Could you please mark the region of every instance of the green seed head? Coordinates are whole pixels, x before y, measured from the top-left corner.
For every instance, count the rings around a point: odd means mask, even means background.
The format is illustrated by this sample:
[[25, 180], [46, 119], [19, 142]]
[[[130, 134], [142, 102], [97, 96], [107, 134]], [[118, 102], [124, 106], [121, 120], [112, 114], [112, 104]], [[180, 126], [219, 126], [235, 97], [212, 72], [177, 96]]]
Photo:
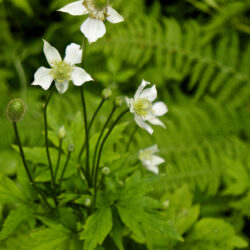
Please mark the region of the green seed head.
[[52, 68], [50, 72], [51, 76], [52, 74], [53, 79], [60, 83], [65, 81], [65, 80], [69, 81], [71, 80], [71, 76], [73, 71], [73, 67], [68, 63], [63, 61], [53, 61], [52, 64]]
[[109, 175], [110, 171], [110, 168], [108, 167], [103, 167], [101, 171], [102, 174], [105, 175]]
[[63, 126], [59, 128], [58, 132], [58, 136], [59, 140], [63, 140], [66, 135], [66, 131], [64, 126]]
[[124, 98], [122, 97], [116, 97], [114, 102], [115, 106], [119, 107], [123, 105], [122, 104], [124, 103]]
[[102, 95], [103, 99], [107, 100], [108, 99], [112, 96], [112, 90], [108, 88], [107, 88], [102, 91]]
[[139, 98], [134, 104], [133, 106], [136, 114], [141, 117], [145, 117], [146, 116], [151, 112], [152, 108], [152, 103], [148, 100], [144, 98]]
[[97, 10], [102, 10], [107, 6], [108, 2], [107, 0], [94, 0], [94, 5]]
[[74, 152], [75, 147], [74, 144], [69, 144], [68, 147], [68, 151], [70, 152]]
[[8, 119], [13, 122], [18, 122], [22, 120], [23, 120], [25, 114], [25, 110], [26, 110], [24, 102], [20, 99], [14, 99], [10, 101], [7, 107], [6, 114]]

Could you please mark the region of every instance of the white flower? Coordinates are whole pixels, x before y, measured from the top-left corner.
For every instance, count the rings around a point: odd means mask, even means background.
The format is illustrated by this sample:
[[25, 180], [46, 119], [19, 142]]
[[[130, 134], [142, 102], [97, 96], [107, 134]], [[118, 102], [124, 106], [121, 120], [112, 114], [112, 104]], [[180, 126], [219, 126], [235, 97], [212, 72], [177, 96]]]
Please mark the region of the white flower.
[[44, 44], [43, 50], [47, 60], [51, 68], [40, 67], [36, 72], [34, 76], [34, 80], [32, 85], [40, 85], [44, 90], [48, 90], [54, 79], [57, 90], [61, 95], [68, 89], [69, 81], [72, 80], [74, 85], [79, 86], [88, 81], [94, 80], [87, 72], [81, 68], [73, 65], [81, 63], [82, 51], [79, 45], [72, 43], [66, 47], [66, 55], [63, 61], [57, 49], [50, 45], [47, 41], [43, 40]]
[[159, 156], [153, 155], [159, 151], [157, 145], [155, 145], [153, 146], [139, 151], [139, 158], [144, 166], [144, 167], [150, 171], [155, 172], [153, 173], [158, 174], [159, 172], [158, 166], [156, 166], [165, 162], [165, 160]]
[[153, 133], [153, 130], [150, 125], [149, 125], [144, 121], [147, 121], [155, 125], [159, 125], [165, 128], [165, 126], [157, 117], [157, 116], [161, 116], [167, 113], [168, 111], [167, 106], [162, 102], [157, 102], [153, 104], [152, 103], [157, 97], [157, 91], [155, 85], [154, 86], [150, 88], [144, 89], [146, 85], [150, 84], [151, 83], [144, 81], [146, 80], [142, 80], [142, 82], [135, 94], [134, 98], [127, 98], [126, 96], [126, 101], [131, 113], [135, 114], [134, 115], [135, 120], [138, 125], [146, 130], [151, 134]]
[[124, 18], [115, 10], [110, 6], [107, 0], [79, 0], [81, 1], [76, 1], [69, 4], [58, 10], [73, 15], [84, 15], [89, 14], [89, 16], [83, 23], [80, 28], [82, 32], [86, 37], [90, 43], [94, 42], [101, 37], [106, 33], [106, 29], [104, 23], [105, 19], [111, 23], [118, 23], [124, 21]]

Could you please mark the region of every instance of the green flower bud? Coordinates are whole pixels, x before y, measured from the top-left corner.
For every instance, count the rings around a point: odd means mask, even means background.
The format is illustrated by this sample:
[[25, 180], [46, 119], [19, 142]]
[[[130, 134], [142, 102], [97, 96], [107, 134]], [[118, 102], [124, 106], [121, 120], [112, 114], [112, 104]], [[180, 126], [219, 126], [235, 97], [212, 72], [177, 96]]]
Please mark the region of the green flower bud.
[[102, 174], [105, 175], [109, 175], [110, 171], [109, 167], [103, 167], [101, 171]]
[[123, 102], [124, 102], [124, 98], [120, 96], [121, 97], [116, 97], [114, 102], [115, 106], [119, 107], [122, 106]]
[[74, 152], [75, 147], [74, 144], [69, 144], [68, 147], [68, 151], [70, 152]]
[[107, 100], [108, 99], [112, 96], [112, 90], [108, 88], [106, 88], [102, 91], [102, 95], [103, 99]]
[[162, 203], [163, 208], [162, 206], [163, 210], [165, 210], [169, 208], [169, 202], [170, 204], [169, 200], [167, 200]]
[[90, 198], [86, 198], [84, 201], [84, 205], [87, 207], [90, 207], [92, 202]]
[[63, 140], [66, 135], [66, 131], [64, 126], [63, 126], [59, 128], [58, 132], [57, 136], [58, 135], [59, 140]]
[[14, 99], [10, 101], [7, 107], [6, 114], [7, 118], [12, 122], [18, 122], [22, 120], [23, 120], [25, 113], [26, 109], [25, 107], [25, 103], [20, 99]]

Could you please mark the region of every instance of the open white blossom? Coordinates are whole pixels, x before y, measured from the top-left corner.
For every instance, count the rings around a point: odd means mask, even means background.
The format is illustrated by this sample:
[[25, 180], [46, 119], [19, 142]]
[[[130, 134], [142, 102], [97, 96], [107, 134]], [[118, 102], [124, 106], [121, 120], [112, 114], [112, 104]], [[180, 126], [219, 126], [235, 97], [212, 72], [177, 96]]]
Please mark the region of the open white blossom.
[[36, 72], [34, 76], [34, 80], [32, 85], [40, 85], [44, 90], [48, 90], [54, 79], [57, 90], [61, 95], [68, 89], [69, 81], [72, 80], [73, 84], [77, 86], [81, 86], [85, 82], [93, 80], [92, 78], [86, 71], [79, 67], [75, 66], [75, 64], [80, 64], [82, 56], [82, 51], [79, 44], [72, 43], [66, 47], [66, 55], [63, 61], [57, 49], [50, 45], [47, 41], [43, 40], [44, 44], [43, 50], [47, 60], [51, 68], [40, 67]]
[[152, 103], [157, 97], [157, 91], [155, 85], [154, 86], [150, 88], [144, 89], [146, 85], [150, 84], [151, 83], [144, 81], [146, 80], [142, 80], [142, 82], [135, 94], [134, 98], [127, 98], [126, 96], [126, 101], [129, 108], [130, 108], [130, 112], [134, 114], [134, 118], [137, 124], [141, 127], [146, 130], [151, 134], [153, 133], [153, 130], [150, 125], [149, 125], [144, 121], [147, 121], [152, 124], [161, 126], [165, 129], [165, 125], [157, 118], [157, 116], [161, 116], [167, 113], [168, 111], [167, 106], [162, 102], [157, 102], [153, 104]]
[[105, 0], [79, 0], [81, 1], [76, 1], [69, 4], [58, 10], [76, 16], [80, 15], [84, 15], [89, 14], [89, 16], [83, 23], [80, 28], [82, 32], [86, 37], [90, 43], [97, 41], [101, 37], [106, 33], [106, 29], [104, 23], [105, 19], [111, 23], [118, 23], [124, 21], [124, 18], [115, 10], [109, 5], [109, 1]]
[[166, 161], [162, 158], [156, 155], [153, 155], [158, 152], [159, 152], [157, 145], [154, 145], [154, 146], [146, 148], [147, 149], [141, 150], [139, 152], [139, 158], [142, 163], [146, 169], [155, 173], [156, 174], [160, 173], [159, 172], [158, 165], [159, 165], [165, 162]]

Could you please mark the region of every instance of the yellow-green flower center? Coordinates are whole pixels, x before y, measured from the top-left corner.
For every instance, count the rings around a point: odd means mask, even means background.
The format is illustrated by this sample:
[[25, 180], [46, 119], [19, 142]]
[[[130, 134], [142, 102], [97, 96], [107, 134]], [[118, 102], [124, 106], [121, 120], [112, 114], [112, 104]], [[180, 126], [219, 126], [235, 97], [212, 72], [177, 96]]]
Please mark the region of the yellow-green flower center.
[[138, 116], [143, 117], [147, 116], [152, 110], [152, 103], [148, 100], [144, 98], [140, 98], [135, 102], [134, 103], [133, 107], [135, 111], [135, 112]]
[[149, 150], [142, 150], [144, 151], [140, 151], [139, 154], [139, 159], [143, 161], [151, 161], [152, 159], [152, 152]]
[[90, 17], [93, 18], [104, 21], [107, 16], [107, 12], [108, 2], [107, 0], [85, 0], [83, 3], [83, 4], [89, 12]]
[[53, 79], [60, 83], [66, 81], [70, 81], [71, 79], [71, 75], [73, 71], [73, 67], [69, 63], [62, 61], [53, 61], [52, 64], [52, 68], [50, 72], [50, 73], [53, 77]]

